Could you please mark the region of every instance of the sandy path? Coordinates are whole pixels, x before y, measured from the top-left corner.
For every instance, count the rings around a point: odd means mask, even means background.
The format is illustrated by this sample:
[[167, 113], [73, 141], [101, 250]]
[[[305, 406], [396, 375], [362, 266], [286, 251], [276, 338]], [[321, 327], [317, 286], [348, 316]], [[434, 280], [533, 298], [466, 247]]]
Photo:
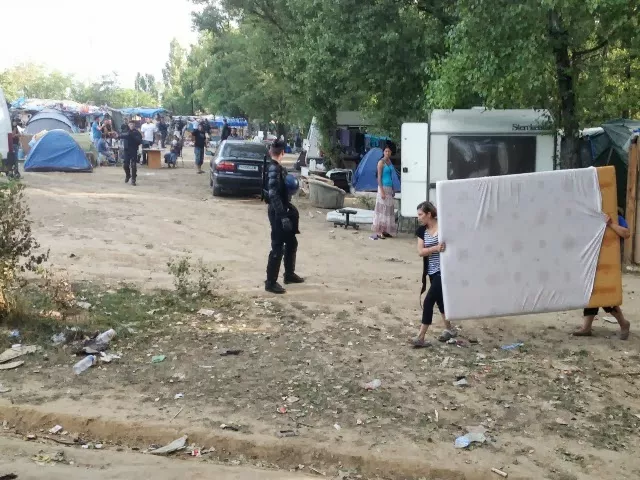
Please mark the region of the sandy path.
[[[187, 458], [183, 461], [153, 456], [102, 450], [86, 450], [36, 442], [26, 442], [14, 438], [0, 437], [0, 476], [13, 473], [18, 475], [18, 480], [33, 480], [45, 478], [49, 480], [85, 480], [89, 478], [97, 480], [130, 480], [135, 478], [161, 480], [178, 480], [187, 479], [191, 480], [208, 479], [233, 480], [303, 480], [311, 478], [303, 475], [241, 467], [230, 467], [218, 465], [198, 459]], [[53, 457], [56, 452], [64, 451], [66, 463], [52, 463], [44, 465], [39, 465], [32, 459], [40, 453]]]

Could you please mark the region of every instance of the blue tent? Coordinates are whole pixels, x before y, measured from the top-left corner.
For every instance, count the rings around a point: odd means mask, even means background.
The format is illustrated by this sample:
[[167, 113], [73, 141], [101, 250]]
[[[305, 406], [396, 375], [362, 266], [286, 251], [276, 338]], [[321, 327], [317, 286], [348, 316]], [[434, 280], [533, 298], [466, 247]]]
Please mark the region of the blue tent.
[[167, 113], [167, 110], [162, 108], [155, 108], [135, 107], [130, 108], [124, 108], [119, 111], [124, 115], [130, 116], [135, 115], [145, 118], [153, 118], [160, 114]]
[[[353, 187], [358, 191], [377, 191], [378, 186], [377, 175], [377, 166], [378, 162], [383, 156], [383, 150], [379, 148], [373, 148], [363, 156], [354, 173], [353, 180]], [[392, 175], [394, 193], [401, 191], [401, 184], [399, 176], [394, 167]]]
[[69, 133], [63, 130], [51, 130], [42, 137], [34, 146], [28, 154], [24, 167], [24, 171], [39, 172], [92, 172], [92, 166], [82, 149]]

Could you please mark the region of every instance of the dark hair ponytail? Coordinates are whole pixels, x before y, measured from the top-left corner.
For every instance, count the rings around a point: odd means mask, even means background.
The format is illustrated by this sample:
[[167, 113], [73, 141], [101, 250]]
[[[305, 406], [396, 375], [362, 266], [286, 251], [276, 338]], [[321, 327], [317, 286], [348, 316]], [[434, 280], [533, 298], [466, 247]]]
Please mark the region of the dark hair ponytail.
[[426, 214], [428, 213], [431, 214], [432, 218], [437, 219], [437, 210], [435, 206], [430, 202], [429, 201], [425, 201], [425, 202], [420, 203], [416, 209], [420, 210]]

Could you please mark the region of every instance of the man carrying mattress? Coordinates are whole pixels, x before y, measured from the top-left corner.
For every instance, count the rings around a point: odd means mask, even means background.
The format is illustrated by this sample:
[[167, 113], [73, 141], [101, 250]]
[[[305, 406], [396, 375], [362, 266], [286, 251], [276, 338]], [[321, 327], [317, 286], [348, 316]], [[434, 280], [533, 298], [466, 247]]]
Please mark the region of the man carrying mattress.
[[[604, 307], [603, 309], [606, 313], [610, 313], [617, 321], [620, 326], [621, 330], [619, 335], [621, 340], [627, 340], [629, 336], [630, 326], [630, 322], [626, 320], [620, 307], [616, 306], [613, 307]], [[592, 336], [592, 324], [598, 312], [598, 307], [594, 308], [585, 308], [583, 312], [584, 319], [582, 328], [572, 333], [574, 336], [582, 337], [587, 336]], [[623, 241], [631, 236], [626, 221], [622, 215], [618, 215], [618, 224], [613, 223], [611, 218], [607, 215], [606, 218], [607, 227], [612, 229], [620, 238], [622, 245]]]

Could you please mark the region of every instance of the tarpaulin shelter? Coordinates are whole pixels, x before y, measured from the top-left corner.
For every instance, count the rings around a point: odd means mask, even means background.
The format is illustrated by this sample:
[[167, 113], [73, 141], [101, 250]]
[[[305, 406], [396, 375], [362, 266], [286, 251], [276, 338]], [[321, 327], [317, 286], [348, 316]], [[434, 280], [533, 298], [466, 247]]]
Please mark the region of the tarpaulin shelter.
[[29, 153], [24, 165], [25, 172], [92, 172], [92, 167], [83, 150], [67, 131], [61, 130], [53, 130], [46, 133], [34, 146]]
[[132, 116], [139, 116], [143, 118], [154, 118], [158, 115], [168, 113], [167, 109], [159, 108], [132, 107], [130, 108], [124, 108], [119, 110], [123, 115]]
[[79, 103], [71, 100], [64, 100], [29, 98], [22, 97], [11, 103], [11, 109], [17, 110], [21, 110], [29, 112], [38, 112], [49, 109], [54, 109], [68, 114], [84, 116], [97, 115], [102, 115], [104, 112], [102, 108], [97, 106]]
[[596, 128], [589, 128], [582, 131], [581, 152], [581, 163], [583, 167], [611, 165], [615, 167], [617, 189], [618, 205], [624, 209], [626, 205], [626, 197], [629, 141], [634, 131], [640, 129], [640, 120], [616, 119], [607, 122]]
[[[358, 191], [377, 191], [378, 187], [377, 172], [377, 164], [383, 157], [383, 150], [379, 148], [373, 148], [364, 155], [354, 173], [353, 180], [353, 187]], [[401, 184], [399, 176], [395, 168], [392, 173], [393, 187], [394, 192], [399, 192], [401, 189]]]
[[72, 121], [63, 114], [55, 110], [43, 110], [31, 117], [27, 123], [24, 133], [26, 134], [33, 135], [44, 130], [50, 130], [59, 129], [71, 133], [76, 131], [76, 127], [73, 125]]

